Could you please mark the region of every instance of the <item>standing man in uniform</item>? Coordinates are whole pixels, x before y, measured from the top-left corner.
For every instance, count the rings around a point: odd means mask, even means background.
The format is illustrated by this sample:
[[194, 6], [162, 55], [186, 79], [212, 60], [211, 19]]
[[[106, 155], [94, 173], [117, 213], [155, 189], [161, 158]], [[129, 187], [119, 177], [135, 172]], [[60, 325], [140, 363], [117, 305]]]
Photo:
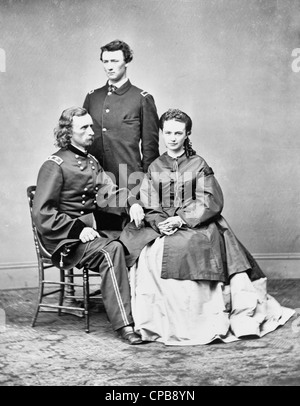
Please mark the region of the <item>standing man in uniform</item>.
[[[53, 264], [64, 269], [86, 266], [91, 270], [100, 273], [101, 279], [101, 291], [106, 312], [114, 330], [118, 332], [129, 344], [142, 344], [141, 338], [133, 331], [133, 320], [131, 312], [130, 291], [128, 272], [126, 267], [124, 246], [118, 241], [98, 231], [100, 227], [98, 213], [102, 210], [115, 209], [115, 201], [127, 212], [127, 191], [124, 199], [121, 192], [103, 170], [98, 161], [86, 151], [94, 139], [93, 124], [91, 116], [82, 107], [71, 107], [62, 112], [58, 125], [54, 131], [57, 145], [60, 149], [48, 158], [40, 168], [33, 205], [33, 219], [46, 247], [52, 255]], [[138, 227], [143, 217], [143, 209], [137, 204], [133, 204], [130, 208], [129, 213], [130, 217]]]
[[[88, 151], [97, 158], [104, 169], [118, 186], [126, 187], [131, 191], [134, 187], [134, 194], [138, 192], [140, 181], [151, 162], [159, 156], [159, 121], [154, 99], [149, 93], [131, 84], [127, 76], [127, 68], [133, 57], [132, 49], [123, 41], [115, 40], [101, 47], [100, 59], [103, 64], [108, 80], [105, 86], [89, 92], [86, 97], [83, 106], [92, 117], [94, 124], [95, 139]], [[120, 223], [120, 217], [110, 218], [103, 226], [108, 229], [123, 229], [124, 221]]]

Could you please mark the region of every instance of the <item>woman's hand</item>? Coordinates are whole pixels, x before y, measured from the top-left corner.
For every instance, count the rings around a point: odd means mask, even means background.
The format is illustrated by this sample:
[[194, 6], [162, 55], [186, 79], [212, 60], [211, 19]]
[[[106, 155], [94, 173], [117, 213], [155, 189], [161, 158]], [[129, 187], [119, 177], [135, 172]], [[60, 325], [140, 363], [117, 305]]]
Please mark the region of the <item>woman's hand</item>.
[[170, 235], [171, 235], [177, 231], [182, 225], [183, 223], [182, 219], [178, 216], [173, 216], [168, 218], [162, 222], [158, 223], [158, 228], [161, 234]]
[[90, 227], [85, 227], [81, 232], [79, 236], [79, 239], [84, 243], [91, 241], [98, 237], [100, 237], [99, 233], [94, 229]]
[[133, 221], [134, 221], [137, 228], [140, 228], [143, 220], [145, 216], [144, 213], [143, 209], [139, 204], [135, 203], [130, 207], [129, 215], [130, 213], [130, 222]]

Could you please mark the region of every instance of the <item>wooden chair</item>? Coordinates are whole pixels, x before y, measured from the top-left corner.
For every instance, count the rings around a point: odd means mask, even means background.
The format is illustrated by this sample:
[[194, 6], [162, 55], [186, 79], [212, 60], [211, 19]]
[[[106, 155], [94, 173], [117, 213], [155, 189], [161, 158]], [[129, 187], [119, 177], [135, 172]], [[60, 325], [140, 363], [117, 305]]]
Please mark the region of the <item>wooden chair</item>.
[[[40, 235], [34, 223], [32, 215], [32, 209], [36, 186], [29, 186], [27, 189], [27, 196], [30, 210], [30, 214], [33, 234], [38, 263], [38, 270], [39, 274], [38, 281], [38, 294], [37, 303], [32, 322], [34, 328], [39, 312], [54, 311], [57, 309], [59, 317], [62, 312], [84, 317], [85, 321], [85, 330], [88, 334], [90, 330], [89, 323], [89, 315], [90, 317], [89, 307], [90, 301], [95, 298], [98, 302], [101, 297], [100, 289], [90, 294], [89, 287], [89, 279], [91, 276], [100, 278], [100, 275], [85, 268], [67, 271], [56, 267], [52, 262], [51, 255], [44, 246]], [[46, 271], [50, 268], [56, 268], [59, 272], [59, 281], [47, 280], [46, 275]], [[58, 293], [58, 303], [49, 303], [43, 302], [44, 298]], [[84, 293], [81, 295], [75, 295], [75, 287], [78, 287]], [[81, 279], [82, 283], [74, 283], [75, 279]], [[80, 307], [80, 301], [83, 302], [83, 307]], [[47, 287], [50, 289], [45, 289]]]

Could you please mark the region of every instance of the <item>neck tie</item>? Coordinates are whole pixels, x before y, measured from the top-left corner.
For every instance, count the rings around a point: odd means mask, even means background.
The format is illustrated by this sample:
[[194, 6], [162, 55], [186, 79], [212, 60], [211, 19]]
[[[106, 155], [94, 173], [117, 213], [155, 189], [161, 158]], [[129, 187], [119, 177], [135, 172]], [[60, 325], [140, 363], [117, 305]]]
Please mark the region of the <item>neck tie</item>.
[[117, 88], [115, 85], [109, 85], [108, 88], [108, 92], [109, 92], [113, 93]]

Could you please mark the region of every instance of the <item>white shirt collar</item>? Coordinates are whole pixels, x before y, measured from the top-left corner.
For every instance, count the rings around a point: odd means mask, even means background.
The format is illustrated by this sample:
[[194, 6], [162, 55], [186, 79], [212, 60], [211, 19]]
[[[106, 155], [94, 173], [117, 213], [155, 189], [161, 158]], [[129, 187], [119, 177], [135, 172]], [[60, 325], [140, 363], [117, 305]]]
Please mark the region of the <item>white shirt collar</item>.
[[116, 83], [111, 83], [110, 79], [108, 82], [109, 85], [113, 85], [117, 87], [118, 88], [119, 88], [128, 81], [128, 78], [125, 78]]

